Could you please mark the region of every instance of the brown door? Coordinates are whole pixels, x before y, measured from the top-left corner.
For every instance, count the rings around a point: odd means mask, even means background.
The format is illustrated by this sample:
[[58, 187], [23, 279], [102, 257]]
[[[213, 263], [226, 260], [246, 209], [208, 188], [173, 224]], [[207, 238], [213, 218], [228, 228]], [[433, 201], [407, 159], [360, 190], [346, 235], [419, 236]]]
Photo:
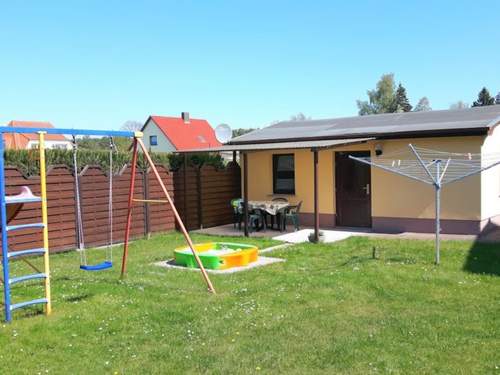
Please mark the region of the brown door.
[[370, 166], [350, 159], [349, 155], [360, 157], [370, 157], [370, 152], [337, 152], [335, 159], [336, 205], [337, 209], [336, 214], [337, 225], [341, 226], [364, 227], [371, 227], [371, 179]]

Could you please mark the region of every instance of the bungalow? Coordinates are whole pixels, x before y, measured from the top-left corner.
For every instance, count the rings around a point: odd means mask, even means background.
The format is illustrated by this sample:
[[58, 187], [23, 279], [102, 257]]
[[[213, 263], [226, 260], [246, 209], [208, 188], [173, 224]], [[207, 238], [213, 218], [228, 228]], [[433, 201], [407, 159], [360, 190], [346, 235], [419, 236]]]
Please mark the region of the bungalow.
[[[500, 151], [500, 105], [466, 109], [385, 114], [331, 119], [281, 122], [236, 138], [217, 150], [222, 151], [238, 151], [243, 154], [243, 195], [250, 200], [267, 200], [283, 196], [293, 203], [302, 202], [301, 218], [302, 224], [311, 225], [317, 220], [322, 228], [332, 228], [337, 226], [366, 227], [382, 232], [434, 232], [435, 193], [431, 186], [351, 160], [348, 155], [377, 157], [399, 153], [411, 153], [408, 144], [439, 151], [485, 155]], [[487, 226], [500, 224], [500, 167], [495, 167], [482, 173], [445, 186], [442, 197], [441, 218], [442, 233], [467, 234], [480, 234]]]
[[193, 149], [217, 147], [221, 146], [221, 143], [217, 141], [214, 131], [206, 119], [191, 119], [188, 112], [182, 112], [181, 117], [150, 116], [141, 130], [144, 135], [144, 142], [148, 150], [155, 152], [170, 152], [188, 149]]

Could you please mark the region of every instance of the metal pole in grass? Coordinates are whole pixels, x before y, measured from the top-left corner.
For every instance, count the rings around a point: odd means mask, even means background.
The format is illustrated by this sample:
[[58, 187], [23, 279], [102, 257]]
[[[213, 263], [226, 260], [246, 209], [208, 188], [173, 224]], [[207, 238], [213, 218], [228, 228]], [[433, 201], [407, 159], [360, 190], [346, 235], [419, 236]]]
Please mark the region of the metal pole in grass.
[[52, 310], [50, 277], [49, 250], [48, 214], [47, 197], [46, 168], [45, 147], [45, 131], [39, 131], [39, 152], [40, 172], [41, 202], [43, 228], [42, 232], [43, 240], [44, 256], [45, 290], [45, 296], [46, 300], [45, 309], [46, 315], [50, 315]]
[[10, 275], [8, 253], [8, 238], [6, 229], [7, 225], [7, 218], [5, 183], [4, 156], [4, 137], [1, 133], [0, 140], [0, 206], [1, 224], [2, 260], [3, 276], [4, 298], [4, 304], [5, 320], [9, 323], [12, 319], [10, 287], [9, 281]]
[[[434, 186], [435, 196], [435, 261], [436, 265], [440, 265], [441, 201], [441, 190], [444, 185], [456, 182], [477, 174], [494, 167], [500, 164], [500, 153], [488, 155], [480, 153], [479, 154], [446, 152], [419, 148], [415, 148], [412, 144], [408, 144], [409, 148], [414, 155], [417, 161], [405, 159], [394, 159], [378, 157], [374, 160], [370, 158], [361, 158], [350, 155], [349, 158], [368, 165], [418, 181]], [[446, 159], [446, 163], [442, 167], [443, 159]], [[436, 168], [435, 173], [432, 172], [431, 167]]]
[[435, 211], [436, 209], [435, 218], [436, 235], [435, 241], [436, 253], [435, 258], [435, 262], [438, 266], [440, 262], [440, 234], [441, 230], [440, 221], [441, 191], [440, 174], [440, 170], [441, 160], [437, 160], [436, 165], [436, 173], [435, 196]]
[[441, 229], [440, 225], [441, 185], [442, 178], [441, 173], [440, 167], [441, 163], [440, 159], [435, 160], [433, 164], [436, 166], [436, 174], [434, 177], [428, 167], [424, 162], [411, 143], [409, 146], [412, 151], [423, 168], [433, 182], [435, 190], [435, 255], [435, 262], [438, 266], [440, 262], [440, 233]]
[[209, 291], [215, 294], [216, 292], [206, 271], [196, 251], [193, 243], [175, 206], [166, 187], [165, 186], [162, 179], [147, 150], [147, 149], [141, 139], [137, 137], [136, 139], [138, 143], [143, 151], [144, 155], [148, 162], [162, 190], [168, 201], [176, 219], [181, 231], [182, 232], [195, 259], [205, 281], [207, 285]]

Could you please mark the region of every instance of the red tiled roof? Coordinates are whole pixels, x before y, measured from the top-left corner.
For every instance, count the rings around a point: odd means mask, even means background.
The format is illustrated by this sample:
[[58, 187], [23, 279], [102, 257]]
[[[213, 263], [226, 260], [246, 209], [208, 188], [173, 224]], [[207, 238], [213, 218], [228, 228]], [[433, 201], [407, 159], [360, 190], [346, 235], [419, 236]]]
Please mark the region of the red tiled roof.
[[[4, 137], [6, 148], [15, 149], [25, 149], [30, 141], [38, 141], [38, 134], [34, 133], [5, 133]], [[21, 121], [13, 120], [8, 123], [8, 126], [13, 127], [38, 128], [55, 128], [50, 122], [32, 121]], [[45, 140], [50, 141], [68, 141], [68, 139], [62, 135], [54, 134], [48, 134], [45, 136]]]
[[195, 149], [202, 148], [208, 148], [221, 146], [221, 143], [217, 141], [214, 130], [206, 120], [200, 119], [190, 119], [189, 123], [185, 123], [183, 119], [178, 117], [151, 116], [151, 118], [157, 125], [177, 150]]

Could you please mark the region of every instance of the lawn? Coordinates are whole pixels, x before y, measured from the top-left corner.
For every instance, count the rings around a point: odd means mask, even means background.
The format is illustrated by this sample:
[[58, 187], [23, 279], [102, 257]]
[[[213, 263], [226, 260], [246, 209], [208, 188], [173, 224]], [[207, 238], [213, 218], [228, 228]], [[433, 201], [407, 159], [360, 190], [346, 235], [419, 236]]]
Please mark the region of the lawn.
[[[175, 232], [132, 243], [128, 275], [125, 281], [120, 281], [118, 265], [110, 271], [88, 273], [78, 270], [78, 256], [74, 252], [51, 256], [54, 315], [47, 317], [36, 313], [36, 309], [16, 312], [12, 324], [0, 324], [0, 373], [55, 374], [100, 373], [121, 374], [150, 373], [284, 373], [291, 374], [320, 373], [400, 373], [500, 374], [500, 247], [496, 245], [479, 245], [468, 242], [443, 242], [441, 267], [433, 266], [433, 241], [388, 240], [359, 237], [328, 245], [305, 244], [265, 254], [285, 258], [286, 262], [234, 274], [210, 276], [219, 294], [213, 296], [207, 293], [199, 273], [160, 268], [151, 264], [172, 256], [173, 247], [182, 244], [182, 237]], [[273, 241], [258, 239], [237, 239], [264, 247], [271, 245]], [[27, 298], [28, 289], [17, 287], [12, 295]], [[31, 286], [30, 290], [41, 296], [42, 289]], [[376, 250], [376, 259], [371, 258], [373, 246]], [[209, 237], [195, 236], [197, 242]], [[115, 252], [116, 261], [120, 256], [120, 250]]]

